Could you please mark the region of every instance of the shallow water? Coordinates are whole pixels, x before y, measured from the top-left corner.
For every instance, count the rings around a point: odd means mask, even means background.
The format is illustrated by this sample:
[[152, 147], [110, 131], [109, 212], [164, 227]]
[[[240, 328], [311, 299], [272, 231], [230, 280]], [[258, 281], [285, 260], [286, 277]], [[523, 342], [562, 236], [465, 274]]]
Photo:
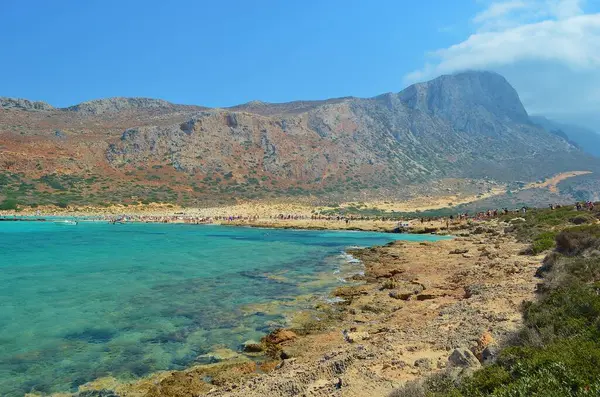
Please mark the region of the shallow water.
[[[286, 310], [295, 310], [311, 301], [294, 299], [307, 294], [324, 300], [332, 286], [340, 285], [348, 273], [361, 271], [361, 266], [342, 254], [346, 247], [384, 244], [395, 239], [418, 240], [436, 240], [433, 236], [399, 235], [360, 232], [302, 231], [242, 228], [225, 226], [144, 224], [109, 225], [105, 223], [83, 222], [76, 226], [57, 225], [50, 222], [0, 222], [0, 396], [18, 396], [34, 391], [45, 393], [73, 390], [79, 385], [99, 377], [110, 375], [125, 379], [136, 378], [158, 370], [183, 368], [200, 360], [200, 356], [220, 345], [236, 350], [247, 339], [258, 339], [272, 328], [285, 323]], [[275, 300], [282, 302], [280, 312], [261, 311], [259, 306]]]

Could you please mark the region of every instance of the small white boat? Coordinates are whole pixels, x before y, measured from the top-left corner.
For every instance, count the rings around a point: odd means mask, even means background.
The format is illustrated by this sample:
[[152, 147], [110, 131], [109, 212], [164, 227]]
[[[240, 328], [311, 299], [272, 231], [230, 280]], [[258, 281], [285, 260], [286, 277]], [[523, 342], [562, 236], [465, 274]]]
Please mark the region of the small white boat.
[[61, 225], [67, 225], [71, 226], [79, 224], [77, 223], [79, 222], [72, 220], [61, 220], [59, 221], [55, 221], [54, 224]]

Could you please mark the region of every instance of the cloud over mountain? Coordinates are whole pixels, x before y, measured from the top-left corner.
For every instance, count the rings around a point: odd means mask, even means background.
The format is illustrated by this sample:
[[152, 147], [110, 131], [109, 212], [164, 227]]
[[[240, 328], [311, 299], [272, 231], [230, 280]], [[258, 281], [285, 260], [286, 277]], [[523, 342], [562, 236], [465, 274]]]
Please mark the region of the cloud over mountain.
[[590, 126], [597, 122], [593, 118], [600, 95], [600, 13], [586, 12], [586, 3], [582, 0], [510, 0], [491, 2], [472, 18], [473, 32], [467, 39], [446, 48], [438, 49], [429, 54], [430, 62], [404, 77], [408, 83], [424, 80], [436, 75], [471, 69], [493, 69], [505, 75], [522, 94], [524, 103], [530, 111], [558, 116], [564, 119], [585, 118]]

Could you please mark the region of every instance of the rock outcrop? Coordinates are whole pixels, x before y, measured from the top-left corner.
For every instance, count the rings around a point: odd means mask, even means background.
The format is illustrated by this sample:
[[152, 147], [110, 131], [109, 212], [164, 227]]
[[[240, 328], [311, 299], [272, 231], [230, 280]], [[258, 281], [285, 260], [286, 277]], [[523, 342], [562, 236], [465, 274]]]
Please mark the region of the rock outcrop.
[[[115, 97], [113, 98], [100, 99], [85, 102], [69, 107], [62, 109], [66, 111], [73, 112], [85, 115], [98, 115], [116, 113], [133, 110], [165, 110], [176, 111], [186, 106], [173, 104], [167, 101], [159, 99], [145, 98], [135, 98]], [[200, 107], [195, 107], [191, 106], [188, 108], [192, 108], [200, 109]]]
[[0, 109], [14, 109], [36, 111], [51, 110], [55, 108], [47, 103], [39, 101], [32, 101], [25, 99], [16, 98], [0, 97]]

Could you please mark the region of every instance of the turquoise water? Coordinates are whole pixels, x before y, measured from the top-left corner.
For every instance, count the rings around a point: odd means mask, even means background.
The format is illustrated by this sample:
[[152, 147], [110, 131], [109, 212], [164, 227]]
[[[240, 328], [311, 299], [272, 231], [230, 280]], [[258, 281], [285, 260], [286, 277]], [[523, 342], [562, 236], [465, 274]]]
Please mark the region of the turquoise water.
[[[0, 396], [18, 396], [34, 391], [45, 393], [74, 390], [81, 384], [103, 376], [114, 376], [124, 379], [140, 377], [158, 370], [179, 369], [204, 360], [203, 355], [220, 346], [238, 350], [243, 341], [259, 338], [275, 326], [285, 324], [286, 312], [311, 303], [310, 299], [297, 302], [296, 297], [309, 294], [316, 300], [325, 299], [330, 288], [341, 283], [346, 274], [360, 271], [360, 266], [341, 254], [346, 247], [384, 244], [394, 239], [435, 240], [433, 236], [395, 235], [378, 233], [301, 231], [189, 225], [143, 224], [110, 225], [105, 223], [82, 222], [76, 226], [57, 225], [50, 222], [0, 222]], [[281, 302], [281, 312], [261, 310], [259, 305], [274, 301]]]

